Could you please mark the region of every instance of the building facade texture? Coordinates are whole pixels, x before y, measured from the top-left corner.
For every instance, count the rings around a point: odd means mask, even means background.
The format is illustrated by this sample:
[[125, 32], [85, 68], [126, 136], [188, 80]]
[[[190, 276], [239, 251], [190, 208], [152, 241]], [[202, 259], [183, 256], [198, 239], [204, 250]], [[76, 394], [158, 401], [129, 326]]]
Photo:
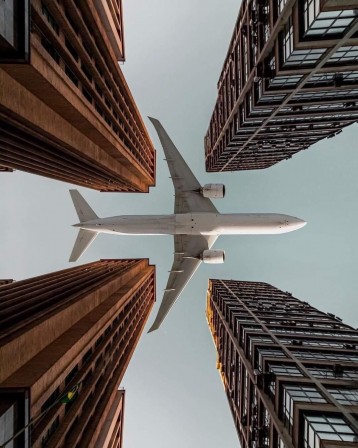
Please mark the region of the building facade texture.
[[[103, 260], [21, 281], [0, 287], [0, 319], [1, 323], [0, 344], [0, 445], [7, 448], [42, 447], [93, 447], [120, 448], [122, 439], [124, 392], [118, 388], [155, 300], [155, 269], [145, 260], [130, 260]], [[12, 443], [5, 443], [12, 438]]]
[[217, 351], [217, 363], [242, 447], [263, 448], [333, 448], [357, 446], [358, 438], [358, 331], [343, 323], [337, 316], [319, 311], [306, 302], [296, 299], [289, 293], [281, 291], [265, 283], [219, 280], [210, 280], [207, 301], [207, 318]]
[[0, 279], [0, 286], [7, 284], [9, 284], [13, 282], [15, 280], [11, 279]]
[[91, 0], [87, 1], [69, 0], [8, 0], [0, 4], [0, 165], [33, 173], [103, 191], [146, 192], [155, 182], [155, 151], [130, 91], [118, 63], [124, 59], [122, 0]]
[[205, 139], [206, 170], [212, 172], [258, 169], [266, 168], [303, 150], [321, 139], [333, 137], [345, 127], [358, 120], [358, 5], [356, 0], [243, 0], [217, 87], [218, 96]]

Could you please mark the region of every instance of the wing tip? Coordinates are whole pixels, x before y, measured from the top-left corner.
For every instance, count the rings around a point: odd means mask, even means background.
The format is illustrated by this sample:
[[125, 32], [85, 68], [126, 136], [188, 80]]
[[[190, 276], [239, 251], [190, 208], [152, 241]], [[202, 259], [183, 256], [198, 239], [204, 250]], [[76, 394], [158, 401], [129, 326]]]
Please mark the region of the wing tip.
[[153, 123], [151, 124], [155, 125], [160, 123], [158, 119], [148, 116], [148, 119]]

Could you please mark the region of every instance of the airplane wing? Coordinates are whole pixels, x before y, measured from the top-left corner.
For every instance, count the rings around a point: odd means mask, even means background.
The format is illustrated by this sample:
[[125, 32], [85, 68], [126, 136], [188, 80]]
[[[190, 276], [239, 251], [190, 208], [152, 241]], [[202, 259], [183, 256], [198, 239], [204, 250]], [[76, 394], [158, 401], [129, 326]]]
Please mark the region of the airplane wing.
[[218, 236], [188, 235], [174, 235], [174, 241], [175, 251], [174, 260], [162, 301], [158, 312], [154, 322], [148, 332], [148, 333], [158, 329], [173, 305], [202, 262], [198, 257], [205, 250], [211, 248]]
[[[153, 324], [148, 332], [158, 329], [169, 311], [185, 287], [200, 265], [201, 261], [198, 256], [205, 250], [210, 249], [216, 240], [218, 236], [190, 235], [174, 235], [174, 260], [162, 301], [157, 315]], [[159, 120], [149, 117], [154, 126], [161, 142], [174, 186], [175, 192], [175, 200], [174, 213], [207, 212], [217, 213], [218, 211], [209, 199], [202, 197], [199, 191], [201, 186], [161, 124]]]
[[210, 199], [202, 197], [198, 190], [202, 187], [190, 169], [174, 144], [161, 124], [159, 120], [149, 117], [157, 132], [163, 148], [168, 165], [172, 181], [173, 181], [175, 192], [175, 202], [174, 213], [205, 212], [217, 212], [217, 210]]

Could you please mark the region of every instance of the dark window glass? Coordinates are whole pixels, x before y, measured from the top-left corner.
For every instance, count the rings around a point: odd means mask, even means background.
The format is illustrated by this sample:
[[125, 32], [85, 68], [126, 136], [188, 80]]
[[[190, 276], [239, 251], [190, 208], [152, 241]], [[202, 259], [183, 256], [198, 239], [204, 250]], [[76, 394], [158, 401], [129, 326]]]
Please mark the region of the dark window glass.
[[76, 76], [68, 66], [66, 64], [65, 68], [65, 72], [69, 79], [77, 86], [78, 86], [78, 78]]
[[74, 47], [72, 45], [70, 41], [66, 38], [65, 39], [65, 43], [66, 47], [69, 51], [70, 53], [77, 62], [79, 58], [78, 55], [78, 54]]
[[59, 396], [59, 387], [57, 387], [54, 391], [41, 407], [41, 412], [45, 411], [47, 409], [53, 404], [55, 403]]
[[90, 348], [84, 355], [82, 359], [82, 363], [85, 364], [86, 364], [91, 357], [92, 355], [92, 348]]
[[59, 33], [59, 26], [57, 22], [46, 6], [42, 3], [42, 12], [53, 29], [58, 35]]
[[65, 380], [65, 384], [66, 386], [73, 380], [76, 375], [78, 371], [78, 365], [76, 365], [70, 372], [66, 377]]
[[77, 26], [70, 15], [69, 14], [67, 10], [65, 12], [66, 17], [72, 28], [74, 30], [76, 34], [78, 34], [78, 30]]
[[60, 60], [60, 56], [52, 44], [49, 40], [42, 36], [41, 40], [41, 44], [52, 58], [53, 59], [59, 64]]
[[[91, 103], [92, 103], [92, 97], [91, 95], [88, 91], [88, 90], [83, 87], [82, 88], [82, 92], [86, 99]], [[98, 341], [97, 339], [96, 343], [97, 345], [97, 341]]]
[[82, 63], [81, 66], [81, 68], [83, 72], [90, 82], [91, 80], [92, 82], [92, 76], [90, 72], [86, 66]]

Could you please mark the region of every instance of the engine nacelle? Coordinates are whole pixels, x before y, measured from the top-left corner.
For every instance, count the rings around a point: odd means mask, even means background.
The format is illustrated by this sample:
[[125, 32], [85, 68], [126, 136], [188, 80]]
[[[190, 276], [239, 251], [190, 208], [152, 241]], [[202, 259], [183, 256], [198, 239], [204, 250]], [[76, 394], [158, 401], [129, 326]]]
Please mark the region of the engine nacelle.
[[225, 185], [223, 184], [205, 184], [201, 189], [201, 193], [203, 197], [215, 199], [224, 198], [225, 194]]
[[225, 251], [223, 250], [204, 250], [200, 257], [204, 263], [211, 264], [220, 264], [224, 263], [225, 259]]

